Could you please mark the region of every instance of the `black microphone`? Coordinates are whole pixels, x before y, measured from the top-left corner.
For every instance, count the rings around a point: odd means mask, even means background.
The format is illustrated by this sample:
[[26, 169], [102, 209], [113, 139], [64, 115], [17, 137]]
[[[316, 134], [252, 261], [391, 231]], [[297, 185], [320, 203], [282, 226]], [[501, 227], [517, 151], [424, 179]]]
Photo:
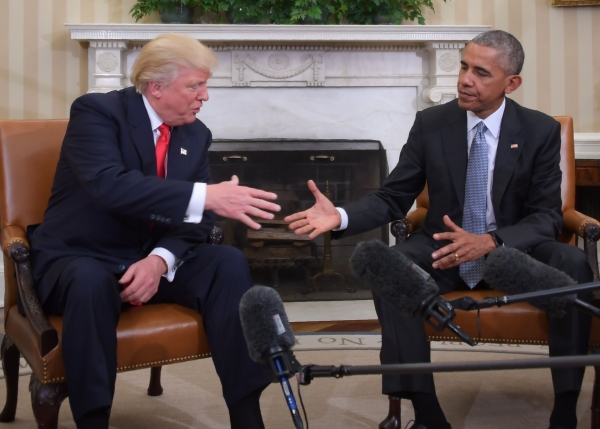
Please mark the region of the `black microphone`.
[[[499, 247], [493, 251], [487, 256], [484, 267], [483, 278], [492, 288], [510, 295], [548, 290], [578, 284], [570, 276], [533, 258], [525, 253], [513, 248]], [[564, 295], [530, 299], [529, 303], [555, 317], [564, 317], [570, 307], [578, 301], [587, 307], [585, 302], [576, 299], [576, 295]]]
[[439, 288], [429, 274], [398, 252], [378, 240], [358, 243], [350, 259], [350, 266], [355, 276], [405, 316], [422, 318], [435, 329], [440, 332], [447, 327], [463, 341], [472, 346], [476, 345], [470, 337], [451, 321], [456, 317], [454, 310], [448, 301], [442, 296], [438, 296]]
[[288, 378], [300, 370], [300, 365], [290, 350], [295, 343], [295, 338], [279, 294], [270, 287], [260, 286], [254, 286], [245, 293], [241, 299], [239, 309], [242, 328], [248, 347], [250, 358], [256, 362], [268, 364], [280, 383], [296, 429], [303, 429], [303, 424]]

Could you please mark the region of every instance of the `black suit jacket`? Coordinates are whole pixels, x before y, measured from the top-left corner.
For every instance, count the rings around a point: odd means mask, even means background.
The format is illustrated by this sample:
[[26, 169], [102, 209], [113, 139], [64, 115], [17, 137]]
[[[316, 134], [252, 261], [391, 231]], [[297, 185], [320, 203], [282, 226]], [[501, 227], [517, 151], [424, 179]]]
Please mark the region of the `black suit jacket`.
[[[381, 188], [358, 201], [344, 207], [349, 217], [348, 229], [334, 234], [339, 237], [369, 230], [404, 217], [427, 181], [430, 204], [422, 230], [428, 236], [447, 230], [442, 219], [446, 213], [458, 226], [462, 225], [466, 175], [468, 157], [466, 112], [458, 107], [459, 103], [455, 100], [446, 104], [429, 108], [418, 113], [397, 165]], [[507, 98], [502, 120], [492, 185], [492, 200], [498, 229], [496, 233], [506, 245], [525, 251], [542, 242], [556, 240], [562, 228], [560, 150], [560, 124], [552, 118], [540, 112], [525, 108]]]
[[124, 272], [130, 265], [146, 256], [156, 247], [164, 247], [182, 261], [194, 257], [193, 248], [205, 241], [214, 223], [214, 214], [206, 211], [200, 224], [184, 223], [184, 216], [191, 197], [194, 182], [210, 182], [207, 151], [211, 143], [211, 133], [205, 125], [198, 120], [191, 124], [173, 128], [168, 151], [167, 179], [157, 178], [155, 148], [150, 121], [141, 96], [131, 88], [104, 94], [87, 94], [77, 99], [72, 105], [69, 123], [62, 147], [50, 198], [42, 223], [31, 235], [34, 277], [40, 301], [44, 302], [66, 262], [81, 256], [95, 258], [107, 264], [115, 273]]

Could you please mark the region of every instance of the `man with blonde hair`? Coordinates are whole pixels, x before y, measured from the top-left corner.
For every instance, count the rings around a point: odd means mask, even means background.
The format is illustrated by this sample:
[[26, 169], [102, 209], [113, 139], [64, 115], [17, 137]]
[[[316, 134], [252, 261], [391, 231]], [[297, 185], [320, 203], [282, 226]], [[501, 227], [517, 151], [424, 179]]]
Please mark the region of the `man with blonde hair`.
[[268, 201], [276, 199], [276, 194], [241, 186], [235, 176], [228, 182], [210, 185], [207, 152], [211, 142], [211, 132], [196, 117], [204, 102], [208, 101], [207, 81], [218, 62], [212, 51], [194, 39], [181, 35], [169, 34], [158, 37], [143, 48], [133, 67], [131, 78], [134, 87], [103, 94], [85, 94], [73, 103], [48, 206], [43, 223], [36, 227], [31, 236], [35, 285], [46, 313], [63, 315], [62, 345], [71, 409], [78, 429], [108, 428], [117, 369], [116, 330], [122, 306], [171, 302], [191, 308], [202, 314], [214, 361], [234, 429], [264, 429], [259, 404], [260, 394], [272, 379], [269, 369], [250, 360], [240, 324], [238, 309], [240, 298], [252, 285], [246, 258], [236, 248], [204, 244], [214, 224], [215, 214], [241, 221], [253, 228], [261, 227], [249, 216], [271, 219], [280, 206]]

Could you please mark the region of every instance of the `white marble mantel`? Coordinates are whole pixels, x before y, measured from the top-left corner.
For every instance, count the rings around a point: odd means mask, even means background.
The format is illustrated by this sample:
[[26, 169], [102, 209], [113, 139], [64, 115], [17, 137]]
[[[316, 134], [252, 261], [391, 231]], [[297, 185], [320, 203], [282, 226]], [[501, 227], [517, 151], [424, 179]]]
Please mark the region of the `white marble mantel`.
[[304, 42], [308, 41], [349, 42], [467, 42], [478, 34], [489, 29], [489, 26], [399, 25], [262, 25], [197, 24], [65, 24], [74, 40], [99, 40], [148, 41], [164, 33], [183, 33], [203, 42], [231, 42], [235, 41], [274, 42]]
[[213, 48], [220, 62], [209, 81], [210, 98], [198, 116], [212, 129], [215, 138], [232, 138], [376, 139], [381, 141], [388, 154], [391, 167], [395, 164], [417, 111], [429, 106], [449, 101], [456, 97], [456, 82], [460, 65], [460, 52], [468, 41], [490, 27], [486, 26], [406, 26], [384, 25], [363, 26], [235, 25], [93, 24], [65, 24], [73, 39], [89, 43], [89, 92], [103, 92], [128, 86], [131, 67], [144, 43], [166, 32], [187, 34]]
[[[281, 137], [316, 138], [374, 138], [382, 140], [393, 164], [406, 137], [415, 112], [432, 105], [446, 102], [456, 97], [455, 87], [461, 50], [467, 41], [490, 27], [486, 26], [418, 26], [376, 25], [370, 26], [338, 25], [325, 26], [245, 25], [100, 24], [66, 24], [73, 40], [89, 43], [89, 58], [88, 87], [90, 92], [104, 92], [130, 85], [129, 71], [141, 47], [148, 41], [165, 32], [184, 33], [211, 46], [219, 56], [220, 64], [210, 81], [212, 99], [199, 115], [211, 128], [217, 138]], [[600, 134], [575, 134], [576, 158], [600, 158]], [[363, 120], [353, 117], [347, 106], [360, 110]], [[293, 114], [281, 106], [290, 103], [295, 104]], [[257, 115], [272, 114], [272, 120], [264, 122]], [[227, 120], [235, 113], [236, 127]], [[321, 116], [307, 111], [315, 106]], [[231, 112], [232, 98], [239, 102]], [[227, 109], [227, 116], [221, 114], [220, 109]], [[382, 115], [383, 108], [392, 109]], [[323, 89], [315, 93], [315, 86]], [[337, 124], [337, 132], [330, 127]], [[244, 92], [241, 88], [254, 88]]]

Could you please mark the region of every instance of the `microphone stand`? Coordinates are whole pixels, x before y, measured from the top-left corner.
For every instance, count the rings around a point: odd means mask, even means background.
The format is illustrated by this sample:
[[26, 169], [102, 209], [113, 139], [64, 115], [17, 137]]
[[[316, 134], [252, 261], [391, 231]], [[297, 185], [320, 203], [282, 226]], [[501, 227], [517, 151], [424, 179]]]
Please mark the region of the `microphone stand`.
[[348, 365], [332, 366], [325, 366], [309, 365], [301, 367], [296, 376], [301, 385], [309, 385], [314, 378], [332, 377], [337, 378], [353, 375], [381, 375], [414, 374], [444, 372], [503, 370], [545, 368], [565, 368], [600, 365], [600, 355], [584, 355], [578, 356], [520, 359], [464, 362], [425, 363], [353, 366]]
[[[454, 308], [468, 311], [489, 308], [495, 306], [500, 307], [521, 302], [527, 302], [533, 299], [568, 295], [600, 289], [600, 282], [586, 283], [539, 291], [498, 297], [490, 297], [477, 301], [467, 296], [449, 302]], [[600, 320], [600, 309], [574, 297], [573, 303], [577, 308], [590, 314]]]

